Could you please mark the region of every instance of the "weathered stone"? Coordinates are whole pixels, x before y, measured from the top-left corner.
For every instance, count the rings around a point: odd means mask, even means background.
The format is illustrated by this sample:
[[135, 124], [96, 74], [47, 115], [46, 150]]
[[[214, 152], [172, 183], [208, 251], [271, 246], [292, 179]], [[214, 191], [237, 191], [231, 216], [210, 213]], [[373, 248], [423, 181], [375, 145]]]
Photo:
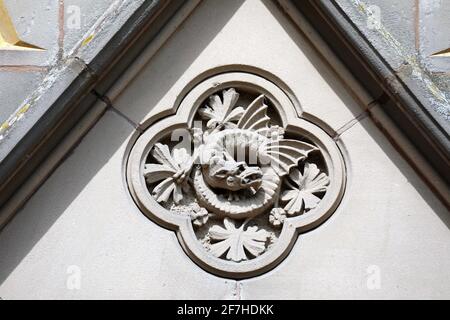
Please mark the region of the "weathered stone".
[[397, 69], [410, 60], [415, 58], [417, 51], [416, 47], [415, 28], [416, 9], [411, 1], [367, 0], [337, 0], [338, 5], [343, 9], [345, 13], [358, 28], [369, 40], [374, 47], [381, 52], [383, 52], [383, 56], [393, 69]]
[[[4, 299], [147, 299], [190, 299], [403, 298], [450, 298], [450, 240], [448, 211], [405, 159], [404, 149], [398, 151], [376, 127], [365, 110], [367, 102], [349, 88], [346, 77], [335, 73], [333, 57], [321, 56], [276, 5], [269, 1], [211, 1], [204, 1], [175, 32], [146, 64], [141, 61], [139, 73], [122, 79], [123, 86], [110, 97], [106, 113], [0, 233], [0, 297]], [[190, 128], [193, 140], [200, 138], [191, 120], [201, 121], [203, 130], [214, 136], [217, 126], [238, 125], [252, 101], [271, 104], [269, 125], [283, 124], [291, 139], [316, 148], [316, 157], [289, 160], [302, 163], [287, 169], [282, 186], [285, 202], [267, 211], [264, 221], [275, 236], [291, 228], [288, 250], [274, 256], [283, 260], [266, 266], [275, 267], [262, 276], [257, 272], [244, 273], [248, 279], [235, 281], [224, 277], [235, 274], [240, 265], [265, 262], [261, 248], [272, 238], [233, 216], [236, 212], [224, 205], [223, 224], [210, 227], [210, 238], [215, 244], [225, 242], [236, 249], [231, 253], [195, 238], [187, 244], [185, 235], [171, 231], [179, 221], [171, 220], [151, 194], [167, 170], [156, 171], [151, 165], [162, 164], [157, 155], [146, 157], [150, 152], [165, 154], [167, 163], [175, 163], [170, 178], [182, 182], [189, 177], [184, 152], [172, 150], [171, 142], [160, 138], [176, 126]], [[65, 61], [54, 73], [49, 73], [36, 99], [10, 137], [20, 139], [22, 134], [33, 127], [31, 120], [39, 120], [54, 101], [64, 98], [65, 88], [80, 76], [94, 77], [83, 62], [92, 60], [115, 31], [88, 32], [73, 52], [77, 59]], [[217, 170], [212, 162], [197, 171], [215, 189], [236, 190], [234, 183], [225, 185], [216, 174], [220, 171], [236, 179], [233, 163], [219, 162]], [[234, 94], [221, 92], [231, 88], [243, 94], [231, 118], [230, 112], [211, 112], [204, 103], [208, 97], [234, 100]], [[193, 206], [184, 227], [196, 230], [211, 224], [208, 211], [198, 204]], [[204, 250], [203, 244], [210, 251], [203, 257], [230, 267], [229, 273], [213, 271], [189, 249]], [[112, 3], [125, 10], [107, 16], [122, 23], [132, 11], [133, 2]], [[153, 204], [148, 207], [139, 202], [144, 198], [130, 195], [133, 184], [140, 184]], [[393, 5], [385, 24], [396, 25], [394, 12], [404, 5]], [[307, 226], [296, 224], [317, 208], [319, 217], [313, 216]], [[342, 192], [330, 198], [334, 205], [324, 209], [325, 198], [334, 190]], [[0, 153], [3, 157], [15, 146], [6, 139]], [[337, 161], [325, 149], [331, 145], [344, 161]], [[254, 174], [250, 186], [258, 188], [260, 174]], [[272, 130], [276, 139], [288, 139], [284, 132]], [[140, 162], [128, 158], [138, 147]], [[254, 112], [260, 122], [268, 127], [264, 116]], [[236, 176], [243, 181], [248, 165]], [[346, 181], [345, 190], [332, 185]], [[156, 194], [161, 204], [168, 194]], [[400, 77], [408, 70], [401, 64]], [[126, 170], [137, 176], [133, 182]], [[89, 79], [83, 82], [90, 91]], [[379, 6], [391, 6], [380, 0]]]
[[444, 299], [450, 296], [450, 261], [450, 235], [448, 231], [450, 221], [447, 210], [369, 119], [364, 119], [343, 133], [339, 141], [346, 150], [346, 161], [349, 165], [348, 186], [341, 204], [333, 216], [318, 229], [300, 236], [288, 258], [274, 271], [262, 277], [242, 281], [242, 298], [247, 299]]
[[39, 85], [44, 75], [42, 72], [28, 72], [6, 71], [0, 71], [0, 81], [1, 85], [0, 96], [1, 105], [0, 112], [0, 125], [7, 121], [11, 114], [12, 114], [21, 106], [24, 101]]
[[[131, 141], [132, 148], [127, 163], [127, 179], [131, 194], [142, 211], [150, 218], [177, 232], [189, 256], [207, 270], [224, 277], [239, 278], [258, 275], [276, 265], [289, 249], [298, 232], [305, 232], [316, 227], [333, 213], [342, 196], [345, 186], [345, 167], [339, 149], [331, 138], [317, 126], [300, 118], [294, 105], [280, 88], [258, 76], [235, 72], [216, 75], [206, 79], [189, 92], [182, 102], [175, 116], [153, 119], [159, 121], [148, 128], [136, 141]], [[202, 224], [195, 220], [202, 209], [208, 217]], [[285, 215], [282, 222], [275, 214], [279, 210], [278, 216]], [[210, 97], [200, 101], [208, 92]], [[280, 223], [285, 226], [279, 232]]]
[[64, 50], [66, 53], [70, 52], [83, 37], [89, 36], [88, 32], [103, 15], [108, 12], [108, 8], [112, 5], [117, 5], [117, 1], [104, 0], [96, 1], [72, 0], [64, 0]]
[[36, 1], [30, 0], [19, 1], [9, 0], [3, 0], [10, 17], [20, 40], [43, 49], [41, 50], [2, 50], [0, 57], [0, 65], [31, 65], [46, 66], [54, 64], [59, 50], [58, 39], [59, 34], [58, 11], [58, 0], [47, 0], [37, 5]]
[[[144, 216], [137, 208], [128, 193], [123, 178], [122, 163], [127, 141], [135, 129], [125, 120], [109, 110], [104, 117], [73, 152], [71, 156], [62, 164], [26, 206], [0, 234], [0, 296], [4, 299], [81, 299], [107, 298], [114, 299], [159, 299], [188, 298], [219, 299], [232, 297], [235, 287], [234, 281], [219, 278], [209, 274], [195, 265], [182, 251], [173, 232], [163, 229]], [[79, 290], [77, 286], [77, 275], [81, 276]]]
[[[194, 83], [199, 75], [207, 75], [219, 70], [228, 70], [233, 71], [237, 69], [245, 71], [262, 70], [266, 73], [283, 80], [287, 89], [297, 96], [302, 109], [307, 113], [319, 118], [325, 118], [332, 129], [337, 130], [355, 116], [363, 112], [362, 108], [351, 98], [351, 94], [342, 85], [332, 71], [327, 68], [307, 40], [297, 33], [296, 27], [269, 2], [251, 1], [208, 1], [201, 4], [183, 24], [179, 31], [170, 38], [132, 82], [127, 87], [127, 91], [118, 97], [111, 97], [115, 106], [135, 122], [142, 123], [163, 110], [169, 110], [179, 103], [180, 92]], [[245, 29], [246, 37], [235, 37]], [[128, 103], [133, 99], [133, 104]]]
[[425, 0], [419, 1], [420, 5], [420, 22], [419, 26], [420, 46], [419, 48], [423, 63], [431, 71], [444, 73], [450, 71], [450, 33], [446, 31], [450, 30], [450, 22], [449, 18], [450, 10], [450, 4], [445, 1], [438, 1]]
[[133, 13], [143, 2], [145, 0], [123, 0], [121, 1], [114, 1], [99, 18], [67, 53], [70, 56], [79, 58], [88, 65], [101, 50]]

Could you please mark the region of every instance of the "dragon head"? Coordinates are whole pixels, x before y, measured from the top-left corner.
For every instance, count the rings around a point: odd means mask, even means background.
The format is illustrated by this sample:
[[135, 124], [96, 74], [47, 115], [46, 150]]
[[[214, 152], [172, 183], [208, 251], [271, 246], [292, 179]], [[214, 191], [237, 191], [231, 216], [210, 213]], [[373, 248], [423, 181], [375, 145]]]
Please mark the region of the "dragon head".
[[244, 162], [238, 162], [231, 160], [221, 160], [207, 167], [204, 176], [206, 181], [211, 187], [224, 189], [232, 191], [236, 191], [246, 189], [251, 189], [255, 192], [261, 187], [263, 173], [260, 168], [255, 166], [249, 166]]

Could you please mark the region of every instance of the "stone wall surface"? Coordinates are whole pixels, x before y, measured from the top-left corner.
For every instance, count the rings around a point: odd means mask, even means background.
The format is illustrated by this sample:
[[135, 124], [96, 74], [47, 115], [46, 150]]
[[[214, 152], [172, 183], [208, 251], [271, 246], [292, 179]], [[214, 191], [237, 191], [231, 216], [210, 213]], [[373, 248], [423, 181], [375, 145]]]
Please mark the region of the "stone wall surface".
[[425, 97], [430, 103], [435, 117], [446, 119], [447, 129], [450, 116], [450, 99], [448, 91], [450, 64], [450, 34], [444, 30], [449, 30], [450, 3], [448, 1], [434, 0], [389, 1], [384, 0], [337, 0], [338, 5], [388, 63], [401, 80], [414, 90], [415, 94]]
[[[72, 72], [71, 67], [75, 60], [78, 65], [87, 65], [132, 14], [145, 0], [44, 0], [40, 1], [26, 0], [17, 1], [13, 0], [1, 0], [0, 5], [0, 11], [4, 15], [0, 24], [0, 30], [1, 40], [7, 34], [7, 30], [14, 30], [17, 39], [0, 42], [0, 144], [10, 136], [11, 131], [15, 130], [19, 132], [28, 130], [21, 120], [25, 118], [32, 119], [36, 122], [43, 110], [44, 106], [35, 106], [36, 102], [47, 93], [52, 90], [52, 85], [56, 82], [62, 81]], [[71, 82], [67, 82], [63, 89], [67, 88]]]
[[[276, 5], [268, 1], [228, 1], [210, 0], [202, 3], [186, 20], [133, 79], [125, 79], [127, 87], [109, 94], [112, 106], [89, 133], [0, 234], [0, 296], [4, 299], [93, 299], [97, 298], [126, 299], [232, 299], [377, 298], [450, 298], [450, 216], [445, 208], [363, 111], [371, 100], [356, 100], [344, 79], [338, 76], [330, 67], [328, 58], [321, 56]], [[281, 79], [299, 100], [304, 113], [319, 119], [342, 150], [347, 170], [347, 184], [343, 200], [334, 214], [318, 228], [300, 235], [287, 258], [271, 271], [260, 276], [242, 280], [232, 280], [212, 275], [195, 264], [182, 249], [175, 233], [160, 226], [146, 217], [138, 208], [128, 192], [124, 171], [126, 156], [137, 127], [159, 112], [171, 110], [185, 87], [200, 74], [229, 65], [248, 70], [263, 70]]]

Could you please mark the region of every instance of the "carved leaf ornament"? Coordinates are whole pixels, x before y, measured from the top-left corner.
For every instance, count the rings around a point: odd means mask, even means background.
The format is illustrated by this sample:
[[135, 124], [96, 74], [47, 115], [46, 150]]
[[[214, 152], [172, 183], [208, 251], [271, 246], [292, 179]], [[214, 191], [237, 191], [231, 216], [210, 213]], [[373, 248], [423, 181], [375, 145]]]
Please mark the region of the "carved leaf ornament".
[[329, 179], [327, 175], [319, 170], [316, 164], [306, 162], [305, 165], [303, 175], [298, 168], [292, 169], [288, 177], [293, 181], [293, 185], [287, 179], [286, 183], [290, 188], [282, 193], [281, 200], [289, 202], [284, 207], [289, 216], [302, 213], [305, 210], [313, 209], [317, 206], [321, 199], [320, 197], [315, 195], [325, 192], [329, 183]]
[[235, 222], [229, 218], [225, 218], [223, 221], [225, 229], [218, 225], [212, 226], [209, 231], [211, 239], [218, 241], [210, 245], [210, 249], [212, 254], [220, 258], [226, 252], [226, 259], [236, 261], [247, 260], [248, 258], [246, 251], [251, 255], [256, 257], [265, 251], [266, 247], [265, 243], [270, 236], [270, 233], [262, 229], [258, 230], [256, 226], [244, 228], [248, 220], [244, 221], [240, 227], [236, 229]]
[[[279, 256], [288, 250], [298, 227], [304, 230], [314, 227], [329, 216], [336, 207], [341, 197], [345, 180], [343, 163], [339, 150], [330, 137], [317, 126], [295, 115], [295, 109], [282, 91], [271, 87], [277, 100], [273, 101], [263, 94], [255, 94], [256, 90], [246, 91], [247, 85], [242, 99], [238, 88], [232, 87], [218, 89], [207, 97], [205, 101], [195, 102], [202, 93], [194, 91], [183, 100], [180, 110], [194, 108], [189, 103], [198, 104], [197, 111], [190, 113], [189, 119], [178, 119], [176, 115], [162, 120], [139, 137], [131, 152], [127, 168], [127, 177], [132, 195], [141, 209], [151, 218], [177, 231], [185, 249], [197, 263], [216, 274], [239, 278], [251, 276], [267, 270], [275, 263], [279, 262]], [[169, 139], [174, 130], [170, 127], [184, 125], [189, 144], [181, 146]], [[269, 88], [271, 84], [258, 80]]]
[[178, 204], [183, 198], [183, 194], [182, 190], [186, 187], [185, 181], [187, 176], [186, 175], [185, 170], [191, 166], [192, 162], [190, 157], [185, 149], [174, 149], [171, 154], [168, 147], [169, 146], [157, 143], [152, 151], [152, 154], [159, 164], [150, 163], [145, 165], [144, 174], [147, 182], [150, 183], [157, 181], [162, 180], [153, 190], [152, 194], [158, 202], [167, 202], [171, 196], [173, 198], [174, 202]]

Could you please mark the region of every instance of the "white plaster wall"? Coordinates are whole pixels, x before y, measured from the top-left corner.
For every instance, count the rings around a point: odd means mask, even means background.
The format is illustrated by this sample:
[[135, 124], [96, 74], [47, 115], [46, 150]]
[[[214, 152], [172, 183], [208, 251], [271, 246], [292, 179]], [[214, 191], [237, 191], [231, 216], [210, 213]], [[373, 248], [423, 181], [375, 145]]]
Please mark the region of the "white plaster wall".
[[[349, 173], [347, 189], [341, 205], [332, 217], [318, 228], [300, 236], [290, 254], [278, 267], [260, 277], [239, 281], [225, 279], [208, 274], [191, 261], [183, 251], [173, 232], [164, 229], [148, 219], [136, 208], [127, 191], [123, 179], [122, 163], [126, 147], [134, 129], [130, 121], [110, 109], [62, 165], [53, 174], [0, 234], [0, 295], [3, 299], [154, 298], [241, 299], [279, 298], [450, 298], [450, 214], [368, 118], [356, 121], [363, 110], [347, 91], [346, 87], [282, 13], [267, 1], [226, 1], [210, 0], [203, 3], [188, 19], [120, 95], [112, 97], [113, 105], [132, 121], [140, 123], [157, 110], [169, 109], [182, 88], [198, 74], [210, 68], [226, 64], [243, 64], [268, 70], [282, 79], [291, 87], [306, 111], [319, 117], [335, 130], [346, 128], [337, 139], [345, 154]], [[80, 288], [71, 290], [66, 283], [74, 277], [70, 265], [80, 271]], [[378, 274], [379, 286], [368, 285]]]

